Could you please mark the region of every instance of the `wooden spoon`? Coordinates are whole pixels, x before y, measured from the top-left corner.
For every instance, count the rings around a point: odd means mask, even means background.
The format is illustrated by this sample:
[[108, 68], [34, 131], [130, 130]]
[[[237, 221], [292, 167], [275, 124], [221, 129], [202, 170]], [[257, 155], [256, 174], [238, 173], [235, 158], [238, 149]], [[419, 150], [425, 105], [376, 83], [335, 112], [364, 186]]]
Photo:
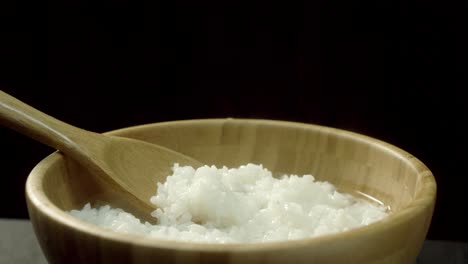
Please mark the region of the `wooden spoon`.
[[[147, 206], [146, 210], [156, 207], [150, 201], [150, 197], [154, 195], [156, 190], [156, 185], [154, 181], [158, 176], [167, 176], [174, 163], [199, 167], [201, 163], [182, 154], [161, 146], [133, 139], [100, 134], [84, 130], [65, 123], [45, 114], [0, 90], [0, 119], [1, 123], [42, 143], [60, 150], [90, 171], [94, 175], [102, 178], [111, 185], [117, 185], [125, 190], [129, 200], [135, 201], [135, 197], [143, 203], [136, 206]], [[112, 188], [117, 186], [108, 186]]]

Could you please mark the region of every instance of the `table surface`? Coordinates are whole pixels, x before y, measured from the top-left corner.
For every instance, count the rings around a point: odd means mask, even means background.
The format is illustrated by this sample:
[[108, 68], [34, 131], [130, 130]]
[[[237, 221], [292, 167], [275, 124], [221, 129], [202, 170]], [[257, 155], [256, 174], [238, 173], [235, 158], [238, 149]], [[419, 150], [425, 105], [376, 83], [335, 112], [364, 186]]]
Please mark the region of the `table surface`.
[[[31, 223], [27, 220], [9, 219], [0, 219], [0, 264], [46, 264], [47, 262], [39, 246], [33, 231]], [[468, 264], [468, 243], [461, 243], [445, 241], [437, 241], [429, 240], [424, 243], [423, 248], [417, 262], [419, 264]]]

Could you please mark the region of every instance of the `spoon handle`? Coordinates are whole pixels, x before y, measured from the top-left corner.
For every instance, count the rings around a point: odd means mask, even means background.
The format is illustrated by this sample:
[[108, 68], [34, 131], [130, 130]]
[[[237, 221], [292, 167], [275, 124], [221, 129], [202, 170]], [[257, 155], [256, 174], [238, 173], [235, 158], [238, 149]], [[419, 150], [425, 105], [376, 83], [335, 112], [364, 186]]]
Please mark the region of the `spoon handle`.
[[51, 147], [58, 149], [71, 154], [82, 156], [83, 149], [79, 147], [84, 145], [83, 138], [92, 139], [95, 133], [84, 130], [65, 123], [46, 114], [28, 105], [8, 94], [0, 90], [0, 123], [23, 134]]

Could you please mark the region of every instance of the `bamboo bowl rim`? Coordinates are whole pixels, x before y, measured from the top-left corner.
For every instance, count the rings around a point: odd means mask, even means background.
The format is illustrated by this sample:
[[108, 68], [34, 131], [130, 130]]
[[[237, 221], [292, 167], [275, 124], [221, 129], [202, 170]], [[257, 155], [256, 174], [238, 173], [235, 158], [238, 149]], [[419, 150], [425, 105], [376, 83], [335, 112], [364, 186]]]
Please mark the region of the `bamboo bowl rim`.
[[410, 203], [398, 211], [392, 212], [383, 219], [371, 224], [346, 231], [297, 240], [263, 242], [259, 243], [228, 243], [224, 244], [200, 242], [188, 242], [158, 239], [141, 235], [120, 233], [102, 228], [75, 218], [56, 206], [42, 190], [42, 181], [49, 167], [62, 159], [61, 153], [55, 152], [46, 157], [35, 166], [29, 175], [26, 182], [26, 195], [30, 201], [34, 205], [50, 220], [82, 233], [104, 240], [127, 244], [133, 247], [156, 248], [175, 250], [206, 252], [235, 252], [266, 251], [284, 249], [305, 246], [313, 246], [339, 240], [344, 240], [360, 236], [368, 236], [374, 233], [382, 233], [410, 220], [423, 211], [433, 206], [436, 195], [436, 181], [430, 170], [418, 159], [407, 152], [395, 146], [380, 140], [365, 135], [350, 131], [321, 125], [287, 121], [259, 119], [238, 119], [229, 118], [225, 119], [198, 119], [158, 122], [123, 128], [104, 133], [114, 135], [125, 132], [151, 128], [157, 126], [184, 124], [189, 125], [205, 123], [233, 122], [242, 123], [271, 124], [296, 128], [308, 128], [331, 133], [341, 137], [352, 138], [364, 143], [371, 143], [405, 162], [417, 171], [421, 182], [421, 186]]

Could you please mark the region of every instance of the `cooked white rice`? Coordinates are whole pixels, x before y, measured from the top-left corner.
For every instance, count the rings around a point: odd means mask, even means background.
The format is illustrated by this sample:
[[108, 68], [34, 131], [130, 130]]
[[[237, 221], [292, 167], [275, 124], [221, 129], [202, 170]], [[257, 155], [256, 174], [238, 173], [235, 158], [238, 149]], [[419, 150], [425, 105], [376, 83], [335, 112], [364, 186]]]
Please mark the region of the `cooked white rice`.
[[189, 166], [180, 166], [176, 163], [173, 168], [173, 175], [167, 177], [165, 184], [158, 183], [157, 194], [151, 198], [151, 202], [159, 208], [151, 214], [159, 220], [157, 225], [143, 223], [132, 215], [120, 209], [114, 209], [107, 205], [99, 208], [92, 208], [88, 202], [81, 210], [71, 210], [71, 214], [85, 221], [120, 232], [141, 234], [162, 239], [204, 242], [256, 242], [297, 239], [344, 231], [380, 220], [387, 215], [387, 208], [337, 191], [331, 183], [315, 181], [312, 175], [299, 176], [293, 175], [273, 178], [271, 172], [259, 165], [249, 164], [234, 169], [205, 166], [195, 169]]

